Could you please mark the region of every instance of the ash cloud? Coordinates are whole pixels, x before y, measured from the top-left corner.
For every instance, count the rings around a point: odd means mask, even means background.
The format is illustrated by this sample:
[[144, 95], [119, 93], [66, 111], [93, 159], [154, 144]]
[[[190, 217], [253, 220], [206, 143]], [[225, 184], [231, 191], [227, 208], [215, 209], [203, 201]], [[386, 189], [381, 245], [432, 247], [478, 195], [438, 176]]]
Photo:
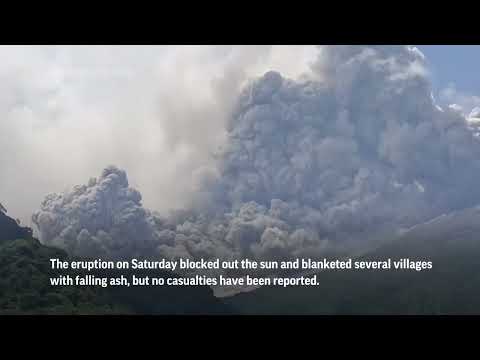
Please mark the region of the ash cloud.
[[253, 46], [0, 46], [0, 184], [0, 201], [26, 225], [30, 225], [31, 215], [46, 194], [66, 190], [100, 172], [109, 163], [126, 170], [134, 186], [143, 194], [146, 206], [165, 213], [170, 209], [187, 206], [195, 187], [190, 174], [207, 172], [212, 164], [211, 153], [224, 141], [224, 121], [239, 89], [248, 77], [261, 74], [268, 69], [274, 68], [295, 76], [305, 67], [300, 64], [309, 57], [296, 55], [310, 51], [308, 46]]
[[152, 231], [154, 224], [154, 219], [151, 213], [143, 208], [141, 201], [142, 197], [138, 191], [130, 187], [125, 171], [112, 166], [105, 168], [100, 177], [90, 179], [87, 185], [76, 186], [71, 191], [60, 194], [52, 194], [46, 197], [41, 206], [41, 210], [34, 213], [32, 219], [41, 231], [43, 241], [48, 245], [63, 248], [73, 254], [86, 257], [123, 258], [133, 256], [143, 256], [151, 249], [156, 239]]
[[[43, 241], [65, 247], [76, 253], [88, 252], [92, 245], [112, 257], [121, 257], [143, 252], [144, 256], [159, 255], [167, 257], [278, 258], [321, 255], [330, 252], [360, 251], [372, 242], [447, 212], [476, 205], [480, 198], [480, 189], [476, 184], [480, 169], [480, 145], [471, 121], [453, 108], [440, 108], [432, 96], [424, 57], [416, 48], [400, 46], [326, 46], [320, 48], [318, 59], [312, 63], [308, 77], [292, 79], [272, 70], [246, 85], [235, 103], [225, 125], [226, 137], [222, 147], [214, 154], [215, 165], [200, 171], [196, 196], [189, 207], [166, 216], [151, 213], [142, 207], [139, 192], [128, 188], [125, 173], [113, 167], [97, 181], [61, 195], [50, 195], [34, 217]], [[475, 118], [479, 115], [473, 111], [469, 118]]]

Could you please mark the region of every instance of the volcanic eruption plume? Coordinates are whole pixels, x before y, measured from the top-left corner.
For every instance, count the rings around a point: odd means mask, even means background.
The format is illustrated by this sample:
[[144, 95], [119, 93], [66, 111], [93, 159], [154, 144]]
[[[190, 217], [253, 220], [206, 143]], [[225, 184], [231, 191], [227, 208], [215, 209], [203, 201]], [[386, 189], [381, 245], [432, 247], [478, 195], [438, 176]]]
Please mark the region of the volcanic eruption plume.
[[226, 140], [215, 156], [214, 166], [204, 173], [200, 186], [188, 208], [163, 216], [143, 208], [139, 192], [129, 187], [125, 172], [114, 167], [107, 168], [99, 178], [65, 193], [49, 195], [33, 217], [44, 243], [61, 246], [78, 255], [100, 254], [113, 258], [130, 257], [134, 255], [194, 258], [242, 258], [273, 259], [304, 256], [319, 256], [330, 251], [348, 252], [361, 249], [371, 242], [447, 212], [476, 205], [480, 199], [480, 188], [475, 184], [480, 174], [480, 145], [475, 124], [478, 110], [467, 117], [454, 108], [438, 106], [432, 96], [424, 55], [413, 46], [322, 46], [307, 76], [290, 80], [274, 70], [252, 80], [243, 88], [225, 123]]

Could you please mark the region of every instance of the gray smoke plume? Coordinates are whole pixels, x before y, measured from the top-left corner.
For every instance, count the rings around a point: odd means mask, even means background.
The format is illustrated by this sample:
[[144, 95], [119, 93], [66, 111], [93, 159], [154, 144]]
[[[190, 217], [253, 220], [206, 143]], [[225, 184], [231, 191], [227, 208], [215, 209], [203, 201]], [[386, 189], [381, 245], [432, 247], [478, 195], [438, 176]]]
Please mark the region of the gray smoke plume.
[[144, 256], [159, 255], [167, 257], [278, 258], [321, 255], [328, 252], [361, 250], [370, 242], [447, 212], [472, 206], [480, 202], [480, 188], [475, 184], [480, 172], [480, 145], [474, 124], [479, 112], [474, 110], [468, 118], [454, 108], [440, 108], [432, 96], [424, 57], [416, 48], [400, 46], [329, 46], [320, 48], [318, 60], [312, 64], [310, 76], [295, 80], [283, 77], [279, 72], [270, 71], [248, 84], [242, 91], [226, 126], [227, 135], [224, 147], [215, 156], [215, 168], [209, 168], [202, 174], [197, 196], [189, 209], [161, 217], [142, 208], [138, 192], [129, 188], [123, 171], [109, 168], [99, 180], [65, 194], [49, 196], [34, 217], [44, 242], [59, 245], [79, 254], [101, 251], [111, 257], [129, 256], [143, 252]]
[[36, 212], [33, 216], [33, 221], [41, 231], [41, 237], [46, 244], [63, 248], [71, 253], [82, 256], [100, 256], [112, 258], [122, 258], [132, 256], [142, 256], [151, 249], [156, 240], [152, 231], [154, 224], [152, 215], [141, 206], [141, 193], [129, 187], [127, 177], [125, 172], [114, 167], [107, 167], [98, 179], [92, 178], [87, 185], [77, 186], [68, 193], [48, 195], [41, 205], [41, 211]]
[[271, 46], [267, 45], [237, 46], [222, 45], [212, 46], [119, 46], [0, 46], [0, 202], [26, 225], [30, 225], [32, 209], [36, 209], [46, 194], [66, 190], [100, 172], [107, 164], [114, 164], [128, 172], [132, 184], [142, 192], [146, 206], [165, 213], [170, 209], [188, 206], [193, 187], [191, 175], [211, 166], [211, 154], [223, 140], [226, 115], [247, 78], [260, 75], [272, 68], [295, 77], [308, 67], [301, 65], [310, 58], [314, 59], [316, 51], [312, 46]]

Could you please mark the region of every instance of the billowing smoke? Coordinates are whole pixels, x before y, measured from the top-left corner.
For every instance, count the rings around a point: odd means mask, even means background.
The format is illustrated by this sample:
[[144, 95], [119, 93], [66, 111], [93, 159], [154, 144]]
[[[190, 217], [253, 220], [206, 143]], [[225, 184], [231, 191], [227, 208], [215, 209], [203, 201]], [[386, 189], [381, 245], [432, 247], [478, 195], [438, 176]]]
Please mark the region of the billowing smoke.
[[151, 213], [142, 207], [140, 193], [129, 187], [128, 180], [125, 172], [114, 167], [109, 167], [104, 170], [99, 178], [91, 178], [87, 185], [77, 186], [71, 191], [60, 194], [52, 194], [46, 197], [41, 206], [42, 210], [33, 215], [33, 222], [41, 229], [42, 238], [47, 244], [66, 249], [71, 253], [83, 256], [96, 256], [116, 258], [123, 258], [131, 256], [142, 256], [153, 248], [156, 240], [151, 229], [155, 226]]
[[304, 46], [258, 46], [0, 46], [0, 201], [9, 211], [28, 225], [32, 214], [46, 194], [65, 190], [100, 172], [109, 163], [126, 170], [134, 186], [143, 194], [146, 206], [165, 213], [170, 209], [188, 205], [191, 192], [195, 189], [190, 175], [212, 165], [211, 153], [224, 141], [224, 122], [239, 89], [248, 77], [259, 75], [272, 68], [296, 77], [308, 67], [302, 64], [315, 56], [315, 48]]
[[113, 257], [131, 256], [138, 253], [148, 256], [184, 257], [259, 258], [277, 258], [320, 255], [328, 252], [361, 250], [368, 243], [450, 211], [477, 205], [480, 201], [480, 188], [476, 183], [480, 173], [480, 147], [477, 122], [479, 111], [474, 109], [468, 117], [454, 108], [439, 108], [432, 96], [424, 57], [416, 48], [399, 46], [322, 46], [309, 76], [292, 80], [271, 70], [246, 85], [235, 104], [226, 126], [227, 136], [223, 146], [215, 155], [215, 166], [206, 168], [201, 174], [196, 196], [190, 207], [163, 217], [142, 208], [139, 193], [129, 188], [125, 173], [115, 168], [106, 169], [100, 179], [61, 195], [49, 195], [34, 217], [43, 241], [64, 247], [77, 254], [100, 253]]

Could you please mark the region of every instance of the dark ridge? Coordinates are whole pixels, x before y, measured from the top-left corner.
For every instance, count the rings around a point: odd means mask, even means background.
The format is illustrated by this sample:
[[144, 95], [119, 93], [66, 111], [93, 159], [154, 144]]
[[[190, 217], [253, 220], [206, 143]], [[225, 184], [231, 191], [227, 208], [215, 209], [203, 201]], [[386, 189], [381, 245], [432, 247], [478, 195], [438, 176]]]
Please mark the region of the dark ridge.
[[20, 239], [32, 239], [32, 230], [26, 227], [22, 227], [13, 219], [9, 217], [2, 211], [0, 211], [0, 244], [7, 240]]

